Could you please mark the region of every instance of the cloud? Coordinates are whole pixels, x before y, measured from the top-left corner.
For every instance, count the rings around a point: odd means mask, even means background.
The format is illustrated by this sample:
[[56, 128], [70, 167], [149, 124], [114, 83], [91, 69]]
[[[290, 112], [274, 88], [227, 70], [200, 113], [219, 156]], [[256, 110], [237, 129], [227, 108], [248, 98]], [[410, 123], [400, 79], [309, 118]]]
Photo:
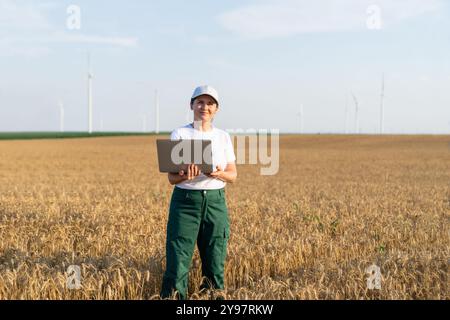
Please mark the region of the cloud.
[[48, 46], [22, 46], [12, 45], [8, 43], [0, 41], [0, 56], [6, 57], [10, 57], [19, 56], [30, 58], [34, 58], [50, 54], [51, 50]]
[[54, 33], [53, 35], [46, 37], [40, 38], [37, 40], [41, 42], [52, 43], [52, 42], [59, 43], [72, 43], [108, 45], [126, 47], [133, 47], [137, 46], [138, 38], [134, 37], [113, 37], [94, 35], [77, 34], [61, 33]]
[[108, 45], [118, 47], [136, 47], [139, 39], [131, 37], [110, 37], [78, 34], [58, 33], [54, 33], [46, 36], [0, 38], [0, 56], [8, 57], [19, 56], [34, 58], [48, 55], [52, 52], [51, 47], [52, 44], [62, 43]]
[[39, 4], [30, 4], [33, 2], [24, 1], [0, 0], [0, 56], [17, 56], [36, 57], [47, 55], [51, 52], [51, 45], [60, 43], [75, 44], [84, 44], [103, 45], [129, 48], [138, 46], [138, 37], [122, 37], [118, 36], [82, 34], [77, 31], [58, 30], [58, 28], [52, 25], [48, 17], [48, 11], [61, 6], [54, 2], [42, 2]]
[[335, 32], [367, 29], [368, 7], [375, 4], [380, 10], [382, 25], [384, 27], [430, 12], [435, 12], [444, 4], [444, 0], [379, 0], [375, 1], [363, 0], [325, 0], [319, 1], [295, 0], [269, 1], [263, 4], [259, 4], [244, 6], [222, 14], [217, 17], [218, 22], [226, 29], [245, 38], [257, 39], [279, 37], [287, 37], [299, 34], [323, 32]]
[[48, 21], [45, 17], [41, 11], [37, 10], [37, 7], [29, 4], [21, 4], [17, 1], [7, 0], [0, 0], [0, 29], [9, 28], [7, 29], [24, 30], [38, 30], [47, 29], [51, 26]]

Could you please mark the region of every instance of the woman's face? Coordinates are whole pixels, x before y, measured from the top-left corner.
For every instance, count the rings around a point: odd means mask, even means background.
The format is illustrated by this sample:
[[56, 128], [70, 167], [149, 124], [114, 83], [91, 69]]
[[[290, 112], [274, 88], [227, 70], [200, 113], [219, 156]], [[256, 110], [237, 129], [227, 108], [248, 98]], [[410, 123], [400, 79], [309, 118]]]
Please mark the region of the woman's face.
[[215, 100], [211, 97], [207, 95], [201, 95], [194, 100], [191, 106], [191, 108], [194, 112], [194, 120], [197, 121], [211, 121], [218, 110], [218, 107]]

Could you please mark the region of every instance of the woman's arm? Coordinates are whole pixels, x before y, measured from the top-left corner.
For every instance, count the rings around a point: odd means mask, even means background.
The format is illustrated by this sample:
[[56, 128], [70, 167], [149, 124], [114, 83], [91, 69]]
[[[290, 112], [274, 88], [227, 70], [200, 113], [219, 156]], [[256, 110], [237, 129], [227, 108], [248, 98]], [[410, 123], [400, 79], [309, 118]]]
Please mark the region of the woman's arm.
[[180, 173], [168, 173], [168, 179], [170, 184], [173, 185], [180, 183], [186, 180], [187, 180], [183, 174], [180, 175]]
[[235, 162], [232, 162], [228, 163], [224, 171], [220, 166], [215, 167], [217, 170], [210, 174], [205, 174], [209, 177], [218, 179], [228, 183], [233, 183], [236, 181], [237, 177], [237, 170]]

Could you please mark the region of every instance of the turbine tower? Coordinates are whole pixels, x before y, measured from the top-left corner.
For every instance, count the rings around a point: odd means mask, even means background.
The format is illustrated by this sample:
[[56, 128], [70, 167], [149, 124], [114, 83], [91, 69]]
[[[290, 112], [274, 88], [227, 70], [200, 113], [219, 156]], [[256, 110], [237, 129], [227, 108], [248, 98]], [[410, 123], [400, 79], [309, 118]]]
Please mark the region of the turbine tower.
[[359, 108], [358, 101], [356, 97], [353, 93], [351, 93], [355, 104], [355, 126], [356, 134], [359, 134], [359, 117], [358, 110]]
[[381, 93], [380, 100], [380, 134], [383, 134], [384, 132], [384, 74], [383, 72], [382, 77]]
[[92, 121], [93, 117], [92, 116], [93, 112], [92, 99], [92, 83], [93, 75], [91, 71], [90, 57], [90, 53], [88, 53], [88, 58], [87, 56], [88, 62], [88, 70], [87, 74], [88, 86], [87, 91], [88, 89], [88, 130], [89, 134], [92, 134], [93, 130]]
[[300, 117], [299, 121], [300, 129], [300, 134], [303, 134], [304, 122], [304, 113], [303, 104], [300, 104], [300, 112], [298, 114], [299, 118]]
[[348, 94], [346, 94], [345, 111], [345, 134], [348, 134]]
[[187, 108], [186, 115], [186, 121], [187, 123], [191, 123], [193, 121], [192, 114], [192, 110], [188, 109]]
[[158, 134], [159, 134], [159, 98], [158, 91], [156, 88], [155, 93], [155, 122], [156, 120], [155, 127], [155, 133]]
[[100, 116], [100, 131], [103, 132], [104, 130], [104, 126], [103, 113], [101, 113]]
[[142, 120], [143, 122], [143, 131], [144, 133], [147, 132], [147, 116], [144, 112]]
[[61, 101], [59, 102], [60, 114], [60, 132], [64, 132], [64, 109], [63, 102]]

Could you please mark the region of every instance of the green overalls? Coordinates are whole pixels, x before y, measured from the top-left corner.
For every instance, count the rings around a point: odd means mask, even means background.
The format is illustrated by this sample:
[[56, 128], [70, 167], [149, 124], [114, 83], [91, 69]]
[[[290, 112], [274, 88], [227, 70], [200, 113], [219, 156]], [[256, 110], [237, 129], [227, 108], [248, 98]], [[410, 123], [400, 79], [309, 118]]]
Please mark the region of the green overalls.
[[225, 189], [209, 190], [188, 190], [175, 187], [171, 199], [167, 229], [166, 252], [166, 269], [163, 279], [161, 298], [169, 298], [173, 292], [177, 292], [180, 299], [186, 299], [187, 293], [189, 270], [195, 245], [197, 243], [202, 263], [202, 274], [205, 279], [202, 284], [201, 289], [224, 289], [224, 267], [226, 256], [227, 244], [229, 237], [229, 221], [225, 195]]

